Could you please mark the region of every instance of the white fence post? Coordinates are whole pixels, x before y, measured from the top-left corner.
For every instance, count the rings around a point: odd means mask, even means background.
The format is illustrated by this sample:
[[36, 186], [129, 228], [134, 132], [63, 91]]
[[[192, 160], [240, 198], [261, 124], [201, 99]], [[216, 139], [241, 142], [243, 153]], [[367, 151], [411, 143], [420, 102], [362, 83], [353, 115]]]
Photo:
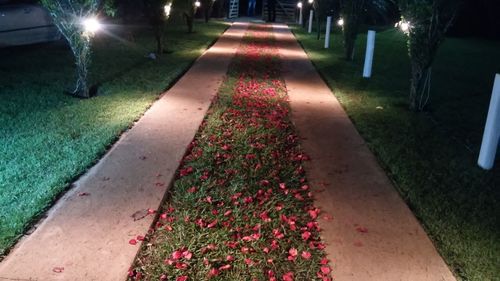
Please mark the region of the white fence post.
[[491, 98], [488, 113], [481, 146], [480, 152], [478, 160], [478, 165], [482, 168], [488, 170], [492, 168], [494, 163], [500, 135], [500, 74], [496, 74]]
[[312, 31], [312, 27], [313, 15], [313, 11], [311, 8], [309, 16], [308, 30], [308, 33], [311, 33]]
[[375, 42], [375, 38], [376, 32], [372, 30], [369, 30], [368, 33], [367, 38], [367, 42], [365, 58], [363, 73], [363, 77], [366, 78], [371, 78], [373, 59]]
[[330, 39], [330, 35], [331, 27], [332, 16], [328, 16], [327, 18], [326, 29], [325, 39], [324, 48], [329, 48]]

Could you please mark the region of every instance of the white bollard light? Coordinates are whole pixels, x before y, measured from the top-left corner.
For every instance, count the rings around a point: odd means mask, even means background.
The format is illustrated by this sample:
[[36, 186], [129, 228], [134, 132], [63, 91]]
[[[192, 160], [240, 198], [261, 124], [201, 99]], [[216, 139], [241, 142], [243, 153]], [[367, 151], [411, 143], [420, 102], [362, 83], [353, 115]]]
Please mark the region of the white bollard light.
[[302, 9], [302, 5], [299, 10], [299, 20], [298, 24], [301, 25], [302, 25], [303, 21]]
[[373, 60], [375, 41], [376, 32], [370, 29], [368, 32], [367, 38], [367, 42], [365, 58], [363, 73], [363, 77], [366, 78], [371, 78]]
[[313, 11], [311, 8], [309, 16], [308, 30], [308, 33], [311, 33], [312, 31], [313, 14]]
[[331, 27], [332, 16], [328, 16], [327, 19], [326, 28], [325, 39], [324, 48], [329, 48], [330, 39], [330, 35]]
[[494, 163], [497, 149], [499, 143], [500, 131], [500, 74], [496, 74], [491, 98], [484, 132], [479, 156], [478, 161], [478, 165], [482, 168], [488, 170], [492, 168]]

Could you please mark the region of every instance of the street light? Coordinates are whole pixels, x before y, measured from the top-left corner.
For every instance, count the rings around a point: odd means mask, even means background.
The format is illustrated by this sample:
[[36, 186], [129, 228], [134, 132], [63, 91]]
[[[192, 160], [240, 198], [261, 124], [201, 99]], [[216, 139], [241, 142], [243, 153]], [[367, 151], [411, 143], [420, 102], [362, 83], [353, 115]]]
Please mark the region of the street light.
[[171, 11], [172, 3], [169, 3], [165, 5], [164, 8], [164, 12], [166, 17], [169, 18]]
[[201, 4], [200, 1], [197, 0], [194, 4], [195, 7], [198, 8], [202, 5]]
[[410, 22], [408, 21], [402, 21], [404, 20], [397, 22], [395, 25], [395, 27], [399, 27], [401, 31], [405, 32], [403, 33], [408, 33], [411, 28], [412, 27]]
[[98, 20], [94, 17], [92, 17], [84, 19], [82, 23], [84, 28], [84, 33], [87, 35], [94, 35], [101, 27], [101, 25]]
[[337, 22], [337, 23], [339, 26], [343, 26], [344, 25], [344, 21], [343, 18], [340, 18]]
[[302, 9], [303, 5], [302, 2], [298, 2], [297, 5], [298, 10], [299, 8], [299, 15], [298, 24], [301, 25], [302, 25], [303, 20]]

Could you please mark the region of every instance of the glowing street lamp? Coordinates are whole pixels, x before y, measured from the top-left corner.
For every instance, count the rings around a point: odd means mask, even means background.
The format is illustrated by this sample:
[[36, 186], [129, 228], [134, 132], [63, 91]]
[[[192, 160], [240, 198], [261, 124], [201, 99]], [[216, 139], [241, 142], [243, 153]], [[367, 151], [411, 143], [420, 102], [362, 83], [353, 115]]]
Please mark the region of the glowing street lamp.
[[343, 18], [340, 18], [337, 22], [338, 26], [343, 26], [344, 25], [344, 21]]
[[400, 27], [402, 31], [407, 32], [409, 30], [410, 26], [411, 25], [407, 22], [402, 22], [404, 23], [401, 23]]
[[301, 25], [302, 25], [303, 21], [302, 9], [303, 5], [302, 2], [298, 2], [297, 5], [298, 10], [299, 8], [299, 15], [298, 24]]
[[101, 25], [98, 20], [94, 17], [90, 17], [83, 20], [82, 24], [83, 24], [84, 31], [84, 35], [87, 36], [93, 36], [100, 28], [101, 30]]
[[164, 12], [166, 17], [169, 18], [171, 11], [172, 3], [169, 3], [165, 5], [164, 8]]
[[314, 0], [308, 0], [309, 5], [310, 4], [313, 4]]
[[196, 0], [198, 1], [195, 1], [194, 6], [197, 8], [199, 8], [201, 5], [200, 1]]
[[400, 21], [395, 24], [396, 29], [398, 26], [404, 33], [408, 33], [411, 28], [412, 27], [410, 22], [408, 21]]

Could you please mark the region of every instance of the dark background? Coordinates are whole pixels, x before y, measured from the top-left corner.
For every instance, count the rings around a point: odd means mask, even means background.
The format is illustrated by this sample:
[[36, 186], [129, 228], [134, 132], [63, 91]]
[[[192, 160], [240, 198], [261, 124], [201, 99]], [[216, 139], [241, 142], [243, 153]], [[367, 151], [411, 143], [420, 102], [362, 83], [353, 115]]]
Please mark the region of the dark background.
[[[480, 37], [490, 39], [500, 39], [500, 0], [464, 0], [461, 6], [454, 24], [449, 30], [448, 35], [458, 37]], [[119, 6], [118, 10], [127, 14], [131, 12], [135, 13], [134, 18], [141, 12], [142, 0], [117, 0]], [[385, 20], [377, 19], [366, 19], [371, 24], [385, 24], [391, 24], [391, 21], [396, 21], [399, 17], [396, 6], [394, 5], [390, 14]], [[214, 5], [213, 16], [218, 17], [225, 17], [224, 11], [227, 11], [229, 0], [217, 0]], [[36, 0], [0, 0], [0, 5], [11, 3], [33, 3], [38, 1]], [[240, 0], [240, 16], [246, 16], [247, 12], [247, 6], [248, 0]], [[256, 17], [260, 17], [262, 10], [262, 4], [263, 0], [257, 0], [256, 10]], [[126, 17], [131, 15], [123, 15]]]

